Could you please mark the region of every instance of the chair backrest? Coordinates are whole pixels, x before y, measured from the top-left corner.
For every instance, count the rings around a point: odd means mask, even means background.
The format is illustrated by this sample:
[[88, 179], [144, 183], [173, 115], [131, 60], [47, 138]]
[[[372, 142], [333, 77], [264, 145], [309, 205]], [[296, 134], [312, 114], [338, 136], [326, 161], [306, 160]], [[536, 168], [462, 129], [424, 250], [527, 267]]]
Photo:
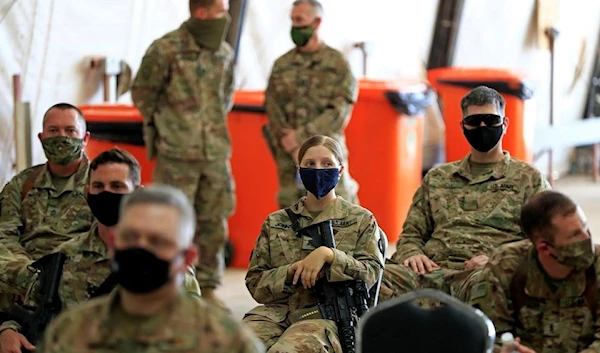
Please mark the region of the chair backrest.
[[[382, 268], [379, 273], [378, 280], [376, 284], [371, 288], [369, 292], [370, 296], [369, 308], [373, 308], [377, 305], [382, 279], [384, 269]], [[383, 229], [379, 228], [380, 238], [379, 243], [379, 247], [384, 259], [385, 259], [388, 246], [388, 241], [387, 236], [383, 230]]]
[[[398, 298], [382, 303], [365, 314], [360, 320], [357, 335], [357, 353], [397, 352], [408, 353], [431, 353], [450, 352], [473, 353], [493, 353], [496, 332], [492, 321], [480, 311], [440, 291], [431, 289], [424, 289], [409, 293]], [[431, 309], [421, 307], [414, 303], [415, 299], [433, 298], [441, 302], [441, 306]]]

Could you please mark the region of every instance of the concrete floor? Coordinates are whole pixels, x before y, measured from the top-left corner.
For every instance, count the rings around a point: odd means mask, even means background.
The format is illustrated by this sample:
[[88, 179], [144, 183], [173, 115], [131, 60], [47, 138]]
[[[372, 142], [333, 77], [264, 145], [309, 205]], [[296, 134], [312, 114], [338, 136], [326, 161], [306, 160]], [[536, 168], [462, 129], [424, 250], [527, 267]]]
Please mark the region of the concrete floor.
[[[562, 192], [568, 195], [583, 208], [587, 216], [589, 225], [596, 243], [600, 243], [600, 183], [593, 183], [590, 176], [569, 176], [558, 180], [555, 184], [555, 190]], [[253, 300], [245, 286], [244, 279], [246, 271], [243, 269], [228, 269], [226, 272], [224, 285], [218, 290], [218, 294], [232, 310], [235, 317], [240, 319], [243, 318], [244, 314], [258, 304]], [[387, 255], [391, 255], [395, 249], [395, 244], [391, 244]]]

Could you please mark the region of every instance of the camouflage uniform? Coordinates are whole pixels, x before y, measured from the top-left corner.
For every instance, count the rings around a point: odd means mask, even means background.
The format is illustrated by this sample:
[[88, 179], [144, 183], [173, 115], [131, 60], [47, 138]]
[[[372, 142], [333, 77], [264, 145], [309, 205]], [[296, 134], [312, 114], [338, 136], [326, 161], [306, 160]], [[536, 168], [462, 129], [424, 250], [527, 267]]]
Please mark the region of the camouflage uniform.
[[[594, 322], [589, 308], [583, 296], [586, 285], [586, 277], [583, 271], [571, 275], [552, 289], [553, 285], [548, 282], [546, 275], [537, 259], [537, 253], [529, 239], [502, 246], [495, 251], [482, 272], [481, 282], [473, 287], [469, 304], [479, 307], [494, 322], [498, 339], [496, 343], [495, 352], [500, 352], [501, 344], [499, 337], [506, 331], [521, 339], [521, 343], [539, 353], [559, 353], [600, 352], [600, 321]], [[529, 298], [524, 306], [519, 309], [517, 324], [513, 318], [513, 300], [509, 286], [520, 265], [525, 265], [526, 284], [523, 290]], [[596, 255], [595, 266], [596, 277], [600, 277], [600, 259]], [[600, 246], [596, 245], [596, 254], [600, 253]], [[600, 297], [596, 298], [599, 306]]]
[[[519, 222], [521, 207], [530, 196], [550, 188], [545, 178], [536, 168], [510, 157], [509, 153], [505, 151], [504, 158], [486, 173], [474, 177], [471, 170], [470, 155], [459, 161], [443, 165], [429, 171], [415, 195], [405, 223], [397, 250], [385, 267], [380, 296], [380, 300], [386, 300], [420, 288], [432, 288], [442, 290], [464, 301], [471, 285], [477, 281], [481, 268], [464, 271], [464, 262], [478, 255], [489, 255], [499, 245], [524, 238]], [[402, 265], [409, 257], [423, 253], [441, 267], [439, 269], [421, 276]]]
[[295, 129], [300, 144], [312, 135], [324, 135], [334, 138], [342, 147], [346, 160], [342, 163], [347, 167], [336, 188], [336, 193], [352, 203], [358, 204], [357, 194], [358, 184], [350, 177], [347, 159], [348, 152], [345, 141], [344, 130], [349, 121], [353, 104], [355, 103], [358, 94], [357, 83], [343, 54], [324, 44], [316, 53], [302, 53], [294, 49], [277, 59], [273, 67], [266, 92], [266, 107], [271, 137], [269, 142], [275, 152], [275, 158], [278, 169], [280, 189], [278, 195], [278, 202], [282, 208], [290, 206], [307, 193], [297, 186], [296, 167], [293, 158], [282, 149], [279, 142], [283, 135], [281, 128]]
[[[94, 290], [98, 289], [111, 273], [111, 266], [106, 245], [99, 236], [97, 222], [94, 222], [89, 232], [60, 245], [55, 251], [67, 254], [67, 259], [64, 264], [62, 276], [59, 288], [59, 294], [64, 308], [68, 309], [79, 303], [89, 300]], [[184, 287], [188, 293], [200, 295], [200, 291], [192, 269], [190, 269], [190, 273], [185, 274]], [[39, 302], [38, 294], [39, 288], [39, 282], [35, 281], [27, 293], [24, 304], [35, 308]], [[15, 321], [7, 321], [0, 326], [0, 332], [8, 327], [18, 332], [22, 328]]]
[[77, 352], [127, 352], [132, 353], [155, 352], [222, 353], [255, 353], [264, 352], [262, 345], [247, 328], [242, 327], [222, 310], [209, 307], [202, 298], [181, 294], [174, 303], [156, 315], [146, 318], [126, 314], [120, 306], [118, 290], [108, 296], [94, 299], [75, 309], [62, 313], [47, 329], [44, 343], [39, 351], [45, 353], [54, 352], [58, 353]]
[[195, 240], [201, 252], [198, 268], [198, 277], [201, 287], [216, 287], [221, 283], [224, 269], [224, 256], [223, 251], [227, 238], [227, 218], [233, 210], [235, 201], [234, 187], [229, 160], [231, 152], [230, 139], [226, 122], [227, 113], [231, 110], [233, 89], [233, 50], [226, 42], [221, 43], [220, 49], [215, 52], [199, 46], [184, 23], [181, 27], [154, 41], [145, 54], [131, 90], [133, 101], [144, 117], [144, 136], [150, 159], [157, 156], [153, 182], [175, 186], [182, 190], [195, 206], [197, 217], [197, 228]]
[[[264, 223], [252, 255], [246, 279], [246, 286], [255, 300], [263, 305], [254, 308], [243, 319], [263, 341], [270, 352], [322, 352], [324, 347], [329, 347], [327, 351], [341, 353], [336, 323], [328, 320], [307, 320], [291, 322], [290, 317], [299, 310], [313, 307], [318, 303], [314, 289], [305, 290], [301, 285], [295, 287], [291, 283], [293, 276], [288, 276], [287, 271], [292, 264], [301, 260], [311, 253], [314, 248], [307, 237], [297, 238], [292, 228], [292, 224], [284, 209], [269, 215]], [[325, 266], [323, 271], [329, 281], [334, 282], [356, 279], [363, 279], [370, 287], [377, 282], [379, 272], [383, 265], [383, 256], [378, 248], [379, 230], [375, 219], [369, 211], [361, 207], [350, 203], [338, 197], [334, 204], [314, 218], [304, 205], [305, 197], [290, 208], [299, 218], [299, 226], [303, 227], [332, 219], [336, 246], [333, 264]]]
[[[60, 244], [78, 235], [88, 233], [93, 220], [93, 216], [88, 206], [84, 195], [89, 164], [88, 157], [84, 157], [77, 171], [67, 181], [62, 191], [57, 191], [52, 181], [52, 176], [45, 165], [33, 167], [22, 171], [5, 186], [0, 195], [0, 293], [7, 293], [21, 295], [25, 294], [30, 287], [35, 278], [27, 268], [29, 264], [45, 255], [50, 253]], [[32, 188], [22, 201], [22, 194], [25, 182], [35, 168], [42, 168], [39, 174], [32, 184]]]

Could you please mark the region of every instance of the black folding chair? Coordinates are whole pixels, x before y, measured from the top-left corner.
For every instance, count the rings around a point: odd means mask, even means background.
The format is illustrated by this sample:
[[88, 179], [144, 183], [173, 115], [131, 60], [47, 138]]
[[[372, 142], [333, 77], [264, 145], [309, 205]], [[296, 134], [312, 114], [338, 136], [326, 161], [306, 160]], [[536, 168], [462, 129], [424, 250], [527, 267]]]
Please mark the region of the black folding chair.
[[[424, 289], [409, 293], [403, 296], [383, 303], [372, 309], [360, 319], [357, 337], [357, 353], [444, 353], [448, 352], [467, 353], [493, 353], [496, 332], [492, 321], [479, 310], [468, 305], [440, 291], [431, 289]], [[431, 309], [421, 307], [414, 301], [429, 298], [439, 301], [442, 305]]]

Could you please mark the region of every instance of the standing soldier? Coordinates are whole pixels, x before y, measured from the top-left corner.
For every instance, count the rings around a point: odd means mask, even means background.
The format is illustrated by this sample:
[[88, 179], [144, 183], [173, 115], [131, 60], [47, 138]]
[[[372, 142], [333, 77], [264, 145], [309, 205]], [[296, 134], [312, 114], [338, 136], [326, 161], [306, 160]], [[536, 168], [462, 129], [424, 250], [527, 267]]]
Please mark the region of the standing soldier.
[[224, 246], [227, 240], [227, 218], [231, 213], [235, 203], [234, 188], [229, 161], [231, 148], [226, 122], [227, 114], [231, 108], [233, 89], [233, 49], [223, 40], [229, 27], [228, 0], [189, 0], [191, 17], [178, 28], [152, 43], [144, 57], [132, 88], [132, 99], [144, 117], [144, 137], [149, 159], [156, 157], [156, 166], [154, 172], [154, 182], [175, 186], [183, 191], [195, 206], [197, 221], [195, 241], [202, 255], [197, 268], [199, 282], [203, 297], [221, 305], [214, 295], [214, 289], [221, 283], [224, 269]]
[[[307, 192], [302, 190], [296, 167], [298, 150], [301, 142], [313, 135], [325, 135], [335, 139], [342, 146], [344, 155], [348, 155], [345, 141], [344, 130], [349, 121], [352, 107], [357, 98], [357, 83], [343, 54], [323, 43], [318, 35], [323, 11], [320, 3], [315, 0], [298, 0], [293, 3], [291, 37], [297, 48], [293, 49], [278, 59], [273, 67], [266, 92], [266, 107], [269, 123], [269, 143], [273, 149], [278, 170], [280, 188], [278, 196], [280, 207], [284, 208], [293, 204]], [[351, 203], [358, 203], [357, 195], [358, 184], [350, 177], [347, 160], [345, 160], [346, 172], [342, 175], [335, 192]]]

